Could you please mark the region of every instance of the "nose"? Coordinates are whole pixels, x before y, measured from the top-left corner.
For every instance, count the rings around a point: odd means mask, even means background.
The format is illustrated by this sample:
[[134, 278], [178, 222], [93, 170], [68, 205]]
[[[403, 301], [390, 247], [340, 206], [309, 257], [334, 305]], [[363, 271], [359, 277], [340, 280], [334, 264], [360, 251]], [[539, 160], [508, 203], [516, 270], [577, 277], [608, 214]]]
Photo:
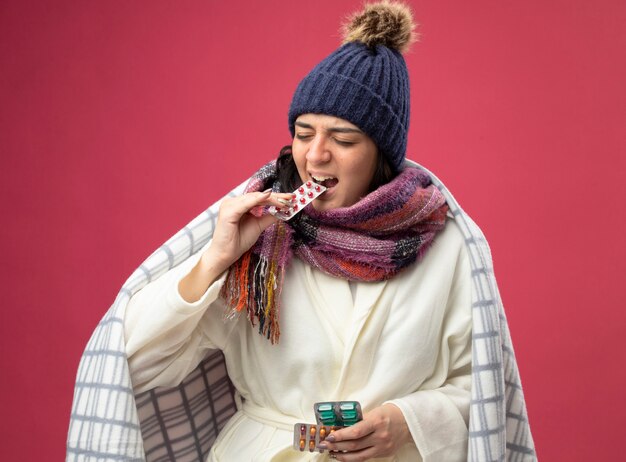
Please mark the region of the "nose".
[[306, 156], [307, 161], [314, 164], [327, 162], [330, 158], [330, 154], [327, 137], [323, 133], [318, 133], [312, 141], [309, 146]]

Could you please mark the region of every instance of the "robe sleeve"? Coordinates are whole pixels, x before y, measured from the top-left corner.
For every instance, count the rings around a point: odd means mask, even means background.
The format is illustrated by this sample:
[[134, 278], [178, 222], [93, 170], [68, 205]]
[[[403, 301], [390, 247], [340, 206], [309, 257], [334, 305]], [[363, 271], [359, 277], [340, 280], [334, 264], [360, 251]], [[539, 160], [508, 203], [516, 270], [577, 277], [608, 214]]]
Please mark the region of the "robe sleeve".
[[469, 410], [471, 395], [471, 356], [472, 326], [471, 291], [471, 268], [467, 251], [464, 246], [458, 258], [454, 279], [447, 301], [445, 319], [442, 331], [437, 370], [433, 377], [420, 390], [402, 398], [386, 401], [400, 408], [408, 425], [410, 432], [424, 462], [450, 462], [467, 460]]
[[127, 306], [124, 323], [126, 350], [134, 391], [138, 393], [160, 386], [174, 386], [180, 383], [204, 358], [208, 349], [222, 348], [232, 328], [233, 323], [223, 321], [223, 306], [219, 299], [219, 293], [226, 277], [226, 271], [209, 287], [199, 300], [193, 303], [186, 302], [179, 293], [178, 284], [191, 270], [209, 244], [204, 248], [147, 285], [131, 297]]

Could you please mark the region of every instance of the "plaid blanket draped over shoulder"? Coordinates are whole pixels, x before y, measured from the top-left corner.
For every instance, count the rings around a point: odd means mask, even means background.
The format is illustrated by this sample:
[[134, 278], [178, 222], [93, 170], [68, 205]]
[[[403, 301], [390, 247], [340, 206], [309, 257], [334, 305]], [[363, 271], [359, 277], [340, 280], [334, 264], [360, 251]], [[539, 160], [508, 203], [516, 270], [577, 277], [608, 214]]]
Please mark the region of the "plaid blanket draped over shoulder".
[[[81, 358], [76, 379], [67, 444], [67, 461], [204, 461], [218, 433], [237, 408], [235, 391], [227, 375], [222, 352], [212, 352], [177, 388], [159, 388], [139, 394], [133, 392], [125, 350], [123, 323], [125, 308], [131, 296], [147, 284], [201, 249], [212, 236], [219, 206], [217, 202], [182, 229], [151, 255], [127, 280], [111, 307], [96, 328]], [[469, 431], [468, 461], [517, 461], [536, 460], [520, 379], [505, 315], [494, 275], [489, 247], [480, 229], [462, 209], [444, 185], [430, 172], [411, 161], [406, 161], [410, 165], [424, 169], [443, 194], [464, 235], [472, 270], [472, 382]], [[229, 193], [230, 197], [241, 194], [247, 181]]]

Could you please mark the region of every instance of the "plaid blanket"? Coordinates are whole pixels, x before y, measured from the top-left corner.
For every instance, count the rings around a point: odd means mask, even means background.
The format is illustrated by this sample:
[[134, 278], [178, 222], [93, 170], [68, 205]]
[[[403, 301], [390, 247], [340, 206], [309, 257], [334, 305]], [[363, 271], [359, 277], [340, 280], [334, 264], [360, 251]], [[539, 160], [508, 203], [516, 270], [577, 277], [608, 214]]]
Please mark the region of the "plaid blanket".
[[[223, 355], [218, 350], [212, 353], [176, 388], [159, 388], [136, 395], [133, 390], [125, 350], [123, 323], [125, 308], [130, 297], [144, 286], [201, 249], [212, 236], [220, 200], [188, 224], [145, 260], [125, 283], [109, 310], [96, 328], [81, 358], [77, 374], [67, 445], [67, 461], [204, 461], [218, 433], [237, 408], [235, 391], [227, 375]], [[463, 232], [471, 261], [473, 322], [472, 345], [472, 382], [469, 431], [468, 461], [519, 461], [536, 460], [520, 379], [504, 311], [494, 275], [489, 247], [480, 229], [462, 209], [444, 185], [429, 171], [411, 161], [406, 161], [411, 165], [424, 169], [444, 195], [450, 208]], [[247, 181], [230, 192], [230, 196], [241, 194]]]

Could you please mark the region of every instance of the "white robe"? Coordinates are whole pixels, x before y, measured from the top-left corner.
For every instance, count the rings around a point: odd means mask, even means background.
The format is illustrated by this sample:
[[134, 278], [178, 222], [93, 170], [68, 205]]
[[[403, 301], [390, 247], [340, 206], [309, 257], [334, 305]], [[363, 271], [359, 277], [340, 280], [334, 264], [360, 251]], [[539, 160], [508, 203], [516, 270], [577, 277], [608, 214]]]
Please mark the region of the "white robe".
[[[124, 325], [128, 303], [131, 297], [197, 252], [212, 236], [220, 204], [219, 200], [201, 213], [158, 248], [131, 274], [94, 330], [81, 357], [74, 387], [74, 395], [68, 431], [66, 461], [73, 462], [133, 461], [204, 461], [224, 424], [236, 411], [235, 389], [228, 377], [223, 354], [215, 349], [176, 387], [160, 387], [137, 395], [133, 387], [128, 363]], [[425, 170], [445, 197], [451, 213], [463, 236], [471, 268], [472, 330], [471, 399], [469, 407], [469, 432], [467, 462], [502, 461], [537, 461], [519, 370], [503, 304], [499, 293], [488, 243], [480, 229], [463, 210], [448, 189], [433, 173], [408, 159], [405, 164]], [[417, 420], [408, 418], [412, 433], [425, 461], [449, 460], [450, 446], [442, 445], [445, 441], [420, 436], [433, 428], [411, 424]], [[408, 398], [394, 401], [407, 415], [429, 415], [428, 406], [439, 396], [442, 403], [452, 402], [453, 394], [442, 397], [439, 391], [422, 389], [416, 396], [430, 398], [421, 401], [425, 406], [407, 406]], [[243, 194], [247, 179], [230, 192], [228, 197]], [[150, 328], [147, 321], [141, 328]]]
[[196, 263], [203, 251], [197, 253], [136, 293], [129, 301], [124, 322], [126, 346], [134, 389], [136, 393], [158, 386], [175, 386], [193, 370], [202, 359], [207, 349], [218, 348], [224, 352], [230, 378], [243, 400], [243, 405], [220, 434], [209, 455], [209, 461], [249, 461], [323, 460], [328, 456], [292, 451], [293, 425], [298, 422], [315, 423], [313, 404], [320, 401], [358, 400], [365, 413], [387, 402], [395, 404], [403, 412], [415, 444], [406, 444], [393, 460], [404, 461], [427, 460], [466, 461], [471, 377], [471, 268], [463, 235], [451, 214], [443, 231], [439, 233], [422, 260], [388, 281], [372, 283], [352, 283], [329, 276], [294, 257], [286, 272], [280, 314], [281, 341], [275, 346], [252, 328], [244, 313], [234, 320], [223, 322], [224, 305], [218, 296], [225, 274], [209, 288], [200, 300], [191, 304], [184, 301], [178, 291], [178, 283]]

